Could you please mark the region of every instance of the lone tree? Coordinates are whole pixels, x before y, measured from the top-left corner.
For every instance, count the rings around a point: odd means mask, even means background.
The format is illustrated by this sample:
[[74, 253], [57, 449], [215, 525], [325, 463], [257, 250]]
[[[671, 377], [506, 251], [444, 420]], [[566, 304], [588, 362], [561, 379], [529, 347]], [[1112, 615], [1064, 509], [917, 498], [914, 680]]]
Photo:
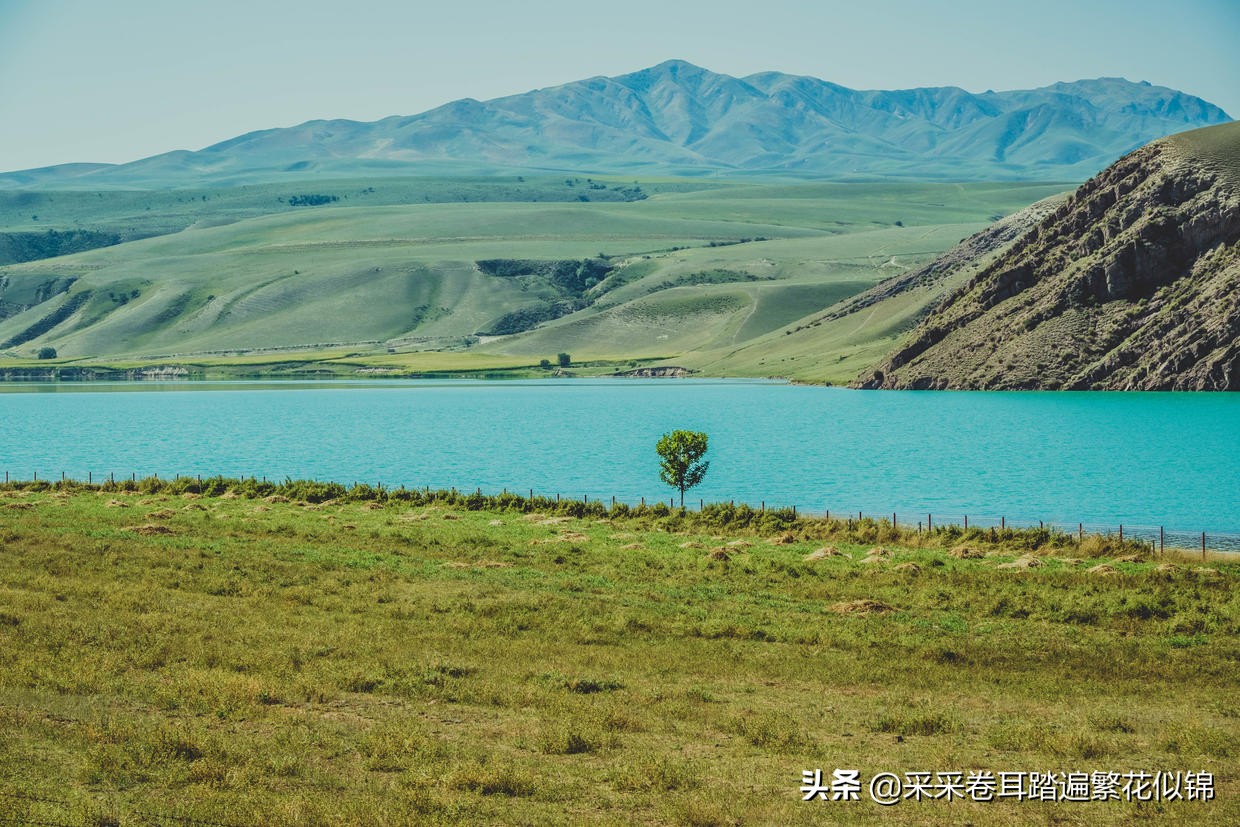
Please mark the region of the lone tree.
[[682, 430], [676, 430], [662, 436], [657, 444], [656, 449], [660, 457], [660, 478], [667, 484], [679, 490], [681, 507], [684, 508], [684, 494], [686, 490], [699, 484], [704, 477], [710, 462], [701, 460], [708, 448], [708, 437], [706, 433]]
[[558, 366], [562, 368], [566, 368], [571, 366], [571, 356], [567, 353], [562, 352], [557, 355]]

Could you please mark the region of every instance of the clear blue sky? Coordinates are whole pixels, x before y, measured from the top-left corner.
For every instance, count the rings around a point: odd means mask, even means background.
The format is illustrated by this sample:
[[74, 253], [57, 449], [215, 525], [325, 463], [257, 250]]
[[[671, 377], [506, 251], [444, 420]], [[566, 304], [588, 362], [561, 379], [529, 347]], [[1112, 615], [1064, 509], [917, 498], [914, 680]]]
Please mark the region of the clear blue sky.
[[1114, 75], [1169, 86], [1203, 97], [1240, 118], [1240, 0], [1037, 0], [1029, 3], [824, 0], [633, 0], [607, 4], [578, 0], [527, 0], [523, 2], [388, 0], [221, 0], [193, 4], [155, 0], [0, 0], [0, 171], [75, 161], [123, 162], [174, 149], [195, 149], [252, 130], [333, 117], [370, 120], [393, 114], [413, 114], [460, 97], [490, 98], [593, 76], [625, 73], [675, 57], [736, 76], [767, 70], [813, 75], [856, 89], [954, 85], [973, 91], [1031, 88], [1062, 80]]

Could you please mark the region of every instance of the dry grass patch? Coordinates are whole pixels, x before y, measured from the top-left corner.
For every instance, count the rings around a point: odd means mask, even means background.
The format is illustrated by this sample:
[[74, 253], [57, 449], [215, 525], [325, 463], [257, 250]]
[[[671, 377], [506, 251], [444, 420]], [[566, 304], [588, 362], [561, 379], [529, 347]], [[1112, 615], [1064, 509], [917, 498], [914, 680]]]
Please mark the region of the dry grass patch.
[[1023, 555], [1009, 562], [1000, 564], [996, 568], [1000, 570], [1013, 570], [1022, 571], [1043, 566], [1042, 560], [1032, 555]]
[[878, 600], [865, 598], [831, 604], [828, 610], [834, 613], [844, 615], [859, 615], [882, 614], [896, 611], [895, 607]]
[[814, 551], [802, 558], [804, 562], [812, 562], [839, 556], [849, 556], [838, 550], [835, 546], [824, 546]]
[[957, 559], [978, 559], [983, 558], [987, 555], [976, 547], [965, 545], [957, 545], [949, 551], [950, 556]]
[[122, 530], [129, 531], [144, 536], [161, 536], [174, 535], [175, 532], [167, 526], [159, 524], [146, 524], [142, 525], [124, 527]]

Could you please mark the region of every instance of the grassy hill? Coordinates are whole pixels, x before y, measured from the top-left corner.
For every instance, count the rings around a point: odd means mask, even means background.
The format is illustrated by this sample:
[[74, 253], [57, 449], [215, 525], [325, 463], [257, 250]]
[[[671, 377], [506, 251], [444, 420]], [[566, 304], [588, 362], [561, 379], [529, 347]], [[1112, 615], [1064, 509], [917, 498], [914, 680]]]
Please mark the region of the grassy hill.
[[[565, 179], [524, 184], [549, 198], [569, 190], [608, 194], [612, 202], [496, 200], [448, 203], [410, 202], [423, 184], [407, 182], [409, 189], [352, 188], [336, 201], [290, 208], [291, 192], [235, 190], [185, 209], [177, 221], [194, 220], [186, 229], [75, 254], [0, 267], [0, 343], [12, 358], [29, 357], [41, 347], [54, 347], [62, 361], [212, 359], [265, 351], [302, 351], [301, 359], [340, 358], [340, 347], [362, 359], [413, 354], [397, 364], [416, 368], [418, 352], [451, 349], [477, 353], [505, 366], [524, 357], [530, 365], [564, 350], [578, 359], [652, 359], [751, 341], [924, 262], [990, 221], [1061, 188], [1054, 184], [736, 184], [701, 187], [691, 182], [608, 182]], [[94, 214], [68, 205], [48, 215], [102, 226], [125, 219], [137, 193], [98, 198]], [[437, 197], [469, 192], [474, 182], [439, 182]], [[499, 194], [519, 197], [520, 182], [509, 182]], [[246, 211], [271, 210], [275, 212], [246, 218]], [[165, 193], [165, 202], [189, 196]], [[371, 198], [396, 202], [372, 206]]]

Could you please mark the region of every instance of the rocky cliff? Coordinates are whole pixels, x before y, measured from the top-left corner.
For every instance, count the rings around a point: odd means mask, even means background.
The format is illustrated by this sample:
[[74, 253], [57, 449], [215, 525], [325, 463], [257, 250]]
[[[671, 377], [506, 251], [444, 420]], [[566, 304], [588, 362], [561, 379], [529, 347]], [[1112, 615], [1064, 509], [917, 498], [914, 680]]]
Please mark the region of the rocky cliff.
[[1228, 124], [1170, 136], [1129, 154], [1090, 181], [928, 315], [894, 354], [855, 384], [867, 388], [1240, 390], [1240, 124]]

